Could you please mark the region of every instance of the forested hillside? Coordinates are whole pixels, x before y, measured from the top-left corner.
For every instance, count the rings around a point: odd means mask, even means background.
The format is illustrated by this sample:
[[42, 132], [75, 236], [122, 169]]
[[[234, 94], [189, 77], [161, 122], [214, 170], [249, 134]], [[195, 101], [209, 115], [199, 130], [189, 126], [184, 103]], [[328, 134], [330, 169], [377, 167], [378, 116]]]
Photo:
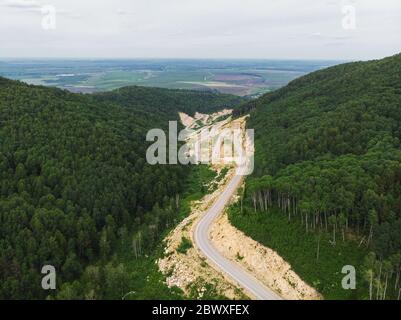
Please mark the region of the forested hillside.
[[148, 112], [155, 108], [158, 109], [159, 114], [163, 112], [166, 117], [171, 117], [172, 114], [183, 111], [192, 116], [197, 112], [204, 113], [211, 113], [219, 111], [225, 108], [231, 108], [243, 102], [244, 98], [232, 95], [220, 94], [216, 92], [206, 91], [176, 90], [160, 88], [138, 87], [132, 86], [101, 93], [94, 95], [97, 101], [106, 102], [114, 102], [132, 109], [134, 106], [136, 112]]
[[[121, 241], [127, 241], [137, 256], [157, 243], [163, 230], [172, 225], [177, 216], [180, 194], [183, 190], [189, 168], [181, 166], [151, 166], [146, 163], [146, 132], [152, 128], [167, 128], [169, 120], [178, 120], [177, 110], [192, 113], [196, 111], [212, 111], [230, 106], [239, 101], [236, 97], [212, 93], [132, 87], [121, 89], [105, 94], [90, 95], [74, 94], [58, 89], [27, 85], [23, 83], [0, 78], [0, 298], [43, 298], [50, 293], [41, 289], [41, 266], [48, 264], [56, 266], [58, 287], [77, 279], [83, 274], [85, 267], [100, 260], [107, 261]], [[119, 271], [118, 267], [110, 271], [110, 278]]]
[[[401, 236], [401, 54], [381, 60], [344, 64], [313, 73], [292, 82], [288, 86], [245, 105], [243, 112], [252, 109], [248, 127], [255, 130], [256, 163], [254, 176], [247, 181], [246, 196], [247, 208], [235, 211], [231, 217], [235, 224], [268, 245], [274, 243], [275, 249], [284, 254], [297, 271], [330, 297], [333, 290], [330, 286], [341, 287], [341, 267], [345, 264], [360, 263], [357, 269], [360, 278], [359, 289], [363, 285], [366, 290], [352, 298], [369, 298], [374, 299], [397, 298], [400, 292]], [[287, 240], [278, 241], [271, 236], [276, 230], [260, 230], [263, 224], [272, 226], [276, 218], [275, 212], [281, 212], [281, 216], [291, 222], [302, 226], [292, 234], [279, 231], [277, 237]], [[324, 268], [319, 252], [323, 246], [328, 246], [335, 258], [343, 263], [337, 271], [331, 267]], [[302, 243], [306, 239], [310, 240], [306, 247], [296, 249], [305, 251], [312, 250], [312, 260], [303, 261], [287, 248], [289, 243]], [[344, 250], [353, 246], [365, 254], [363, 261], [351, 255], [348, 260]], [[325, 271], [338, 274], [331, 283], [322, 283]], [[327, 239], [319, 243], [321, 237], [307, 238], [311, 234], [327, 234]], [[342, 244], [353, 239], [345, 248]], [[276, 228], [284, 228], [282, 223]], [[294, 242], [291, 236], [298, 237]]]

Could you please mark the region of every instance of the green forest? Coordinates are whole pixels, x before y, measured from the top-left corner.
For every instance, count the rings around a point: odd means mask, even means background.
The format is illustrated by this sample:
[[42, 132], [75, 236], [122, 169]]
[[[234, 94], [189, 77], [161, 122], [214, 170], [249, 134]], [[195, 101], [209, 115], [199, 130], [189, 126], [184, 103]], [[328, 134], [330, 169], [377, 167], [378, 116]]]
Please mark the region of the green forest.
[[[208, 113], [235, 106], [234, 116], [249, 114], [248, 128], [255, 130], [255, 172], [246, 182], [241, 201], [229, 208], [229, 218], [234, 225], [256, 240], [277, 251], [302, 278], [321, 292], [326, 299], [401, 299], [401, 54], [381, 60], [348, 63], [312, 73], [293, 81], [287, 86], [253, 101], [213, 92], [136, 87], [127, 87], [104, 93], [76, 94], [60, 89], [30, 85], [0, 77], [0, 299], [163, 299], [183, 299], [179, 289], [166, 287], [154, 261], [162, 254], [162, 238], [189, 213], [190, 201], [201, 198], [207, 191], [205, 185], [216, 176], [207, 167], [174, 165], [152, 166], [146, 163], [146, 133], [153, 128], [168, 129], [168, 120], [178, 120], [179, 110], [192, 115], [196, 112]], [[57, 290], [47, 292], [41, 288], [42, 265], [53, 265], [57, 271]], [[341, 287], [342, 269], [346, 265], [355, 266], [357, 273], [357, 290], [345, 290]], [[208, 299], [220, 298], [211, 286], [203, 298]], [[180, 251], [184, 252], [193, 245], [184, 237]]]
[[[380, 60], [344, 64], [313, 73], [293, 81], [287, 86], [244, 105], [236, 111], [236, 115], [250, 113], [248, 127], [255, 130], [255, 173], [247, 180], [244, 195], [243, 206], [237, 205], [230, 210], [231, 222], [257, 240], [275, 249], [286, 258], [298, 274], [318, 289], [326, 298], [353, 299], [400, 299], [401, 242], [401, 54]], [[357, 290], [353, 292], [341, 289], [341, 268], [345, 265], [354, 265], [357, 272]]]
[[[130, 87], [94, 95], [74, 94], [60, 89], [29, 85], [0, 77], [0, 299], [89, 298], [121, 298], [120, 290], [129, 289], [128, 270], [135, 268], [137, 279], [142, 267], [153, 280], [159, 276], [151, 259], [165, 232], [179, 221], [184, 206], [183, 197], [189, 179], [193, 179], [193, 168], [178, 165], [151, 166], [146, 163], [146, 132], [153, 128], [168, 128], [168, 120], [178, 120], [178, 110], [192, 115], [195, 111], [210, 112], [232, 106], [242, 101], [238, 97], [207, 92]], [[62, 290], [46, 291], [41, 288], [41, 267], [48, 264], [57, 269], [57, 286]], [[167, 296], [165, 288], [154, 286], [159, 280], [148, 281], [155, 292], [148, 291], [148, 297]], [[122, 248], [129, 248], [133, 260], [143, 258], [129, 265], [124, 263], [125, 256], [119, 254]]]

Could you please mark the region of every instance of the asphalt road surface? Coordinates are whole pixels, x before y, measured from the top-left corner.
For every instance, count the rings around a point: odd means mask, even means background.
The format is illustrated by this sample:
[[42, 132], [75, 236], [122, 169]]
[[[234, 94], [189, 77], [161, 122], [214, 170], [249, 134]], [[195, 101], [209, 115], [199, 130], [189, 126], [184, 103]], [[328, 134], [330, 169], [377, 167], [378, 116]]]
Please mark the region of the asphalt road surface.
[[195, 244], [214, 265], [224, 273], [233, 279], [233, 280], [259, 300], [281, 300], [282, 298], [272, 291], [239, 265], [236, 263], [226, 258], [214, 247], [209, 238], [210, 230], [212, 224], [221, 213], [241, 183], [243, 176], [235, 175], [228, 184], [223, 192], [199, 222], [196, 227], [194, 235]]

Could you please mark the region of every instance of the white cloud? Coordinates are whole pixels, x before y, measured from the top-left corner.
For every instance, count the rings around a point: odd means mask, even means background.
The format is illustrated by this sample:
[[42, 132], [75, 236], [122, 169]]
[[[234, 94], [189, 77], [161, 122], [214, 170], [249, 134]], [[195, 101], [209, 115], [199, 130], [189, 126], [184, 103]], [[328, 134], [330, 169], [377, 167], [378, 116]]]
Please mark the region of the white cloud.
[[[29, 13], [41, 6], [41, 2], [33, 0], [0, 1], [0, 41], [5, 44], [0, 52], [1, 56], [110, 57], [133, 57], [268, 58], [324, 58], [333, 59], [374, 58], [401, 52], [401, 2], [397, 0], [330, 0], [326, 1], [312, 0], [167, 0], [47, 0], [43, 4], [55, 6], [57, 13], [57, 29], [49, 33], [40, 28], [40, 17]], [[354, 5], [356, 9], [357, 26], [356, 30], [344, 30], [342, 26], [342, 5]]]

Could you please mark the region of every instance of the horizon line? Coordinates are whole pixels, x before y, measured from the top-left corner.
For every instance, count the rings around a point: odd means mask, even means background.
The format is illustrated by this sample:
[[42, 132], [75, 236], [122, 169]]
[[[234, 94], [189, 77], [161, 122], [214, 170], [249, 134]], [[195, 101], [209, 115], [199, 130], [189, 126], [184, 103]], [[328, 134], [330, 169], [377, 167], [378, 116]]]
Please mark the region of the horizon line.
[[338, 59], [316, 58], [251, 58], [222, 58], [210, 58], [212, 57], [204, 58], [196, 57], [192, 58], [184, 57], [124, 57], [44, 57], [1, 57], [0, 55], [0, 60], [94, 60], [92, 61], [101, 60], [107, 60], [111, 61], [122, 60], [171, 60], [204, 61], [316, 61], [339, 62], [351, 62], [360, 61], [375, 60], [373, 59]]

